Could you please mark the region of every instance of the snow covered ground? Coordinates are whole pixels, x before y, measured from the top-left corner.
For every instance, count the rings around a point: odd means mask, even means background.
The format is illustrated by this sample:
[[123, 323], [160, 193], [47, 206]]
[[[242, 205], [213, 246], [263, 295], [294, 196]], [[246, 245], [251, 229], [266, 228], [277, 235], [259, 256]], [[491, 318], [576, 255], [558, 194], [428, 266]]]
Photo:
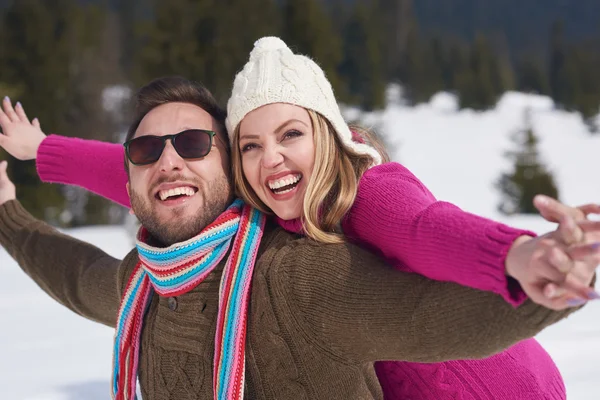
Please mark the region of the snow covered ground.
[[[588, 133], [578, 115], [553, 110], [549, 98], [508, 92], [493, 110], [483, 113], [468, 111], [457, 112], [454, 97], [442, 93], [435, 96], [430, 103], [411, 108], [399, 104], [391, 105], [383, 112], [364, 116], [369, 123], [376, 124], [396, 148], [394, 159], [405, 164], [441, 199], [453, 202], [464, 209], [517, 226], [543, 232], [555, 227], [536, 217], [503, 217], [495, 210], [500, 196], [492, 184], [510, 164], [503, 157], [504, 151], [511, 149], [510, 135], [522, 124], [523, 110], [530, 107], [535, 130], [540, 140], [540, 152], [555, 175], [563, 201], [572, 204], [600, 201], [600, 187], [596, 174], [600, 169], [600, 135], [594, 137]], [[0, 250], [0, 398], [15, 400], [103, 400], [109, 398], [109, 380], [111, 365], [112, 330], [74, 315], [44, 294], [16, 265], [4, 251]], [[587, 305], [584, 310], [563, 323], [548, 329], [538, 337], [552, 355], [564, 375], [570, 400], [590, 400], [598, 398], [598, 369], [595, 363], [600, 357], [600, 303]], [[115, 257], [122, 257], [131, 247], [130, 237], [120, 226], [71, 230], [70, 234], [99, 246]]]

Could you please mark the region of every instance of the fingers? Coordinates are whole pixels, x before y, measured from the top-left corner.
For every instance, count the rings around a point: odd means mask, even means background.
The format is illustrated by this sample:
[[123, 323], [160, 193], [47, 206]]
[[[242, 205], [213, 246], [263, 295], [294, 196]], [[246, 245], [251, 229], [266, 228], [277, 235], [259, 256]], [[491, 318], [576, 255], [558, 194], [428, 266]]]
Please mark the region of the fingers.
[[561, 286], [564, 289], [569, 293], [569, 297], [573, 298], [574, 297], [582, 299], [586, 301], [591, 300], [597, 297], [593, 288], [590, 287], [588, 283], [583, 283], [573, 275], [569, 273]]
[[0, 106], [0, 127], [2, 128], [2, 132], [5, 134], [6, 134], [8, 125], [11, 123], [10, 119], [4, 112]]
[[543, 289], [543, 293], [546, 298], [550, 300], [558, 299], [560, 297], [564, 296], [567, 292], [565, 289], [556, 284], [551, 282], [551, 283], [546, 284], [546, 285]]
[[538, 210], [542, 216], [542, 217], [551, 222], [559, 223], [564, 218], [568, 216], [576, 220], [584, 219], [586, 214], [577, 208], [570, 207], [550, 197], [542, 195], [535, 196], [533, 201], [534, 205]]
[[0, 107], [0, 126], [6, 136], [8, 129], [8, 124], [16, 122], [23, 122], [30, 123], [24, 109], [18, 101], [14, 109], [10, 100], [7, 95], [2, 101], [2, 107]]
[[576, 304], [571, 305], [569, 302], [570, 299], [575, 299], [579, 300], [580, 305], [586, 302], [585, 300], [573, 295], [566, 290], [554, 284], [550, 283], [539, 289], [533, 289], [531, 295], [529, 295], [530, 300], [549, 309], [556, 310], [563, 310], [575, 306]]
[[592, 262], [598, 261], [597, 264], [600, 264], [600, 242], [595, 242], [590, 244], [576, 245], [572, 246], [567, 250], [567, 254], [570, 259], [575, 260]]
[[588, 234], [596, 233], [600, 232], [600, 221], [589, 221], [585, 220], [587, 221], [582, 221], [577, 223], [578, 227], [580, 228], [583, 233], [590, 233]]
[[[546, 268], [540, 270], [540, 275], [546, 277], [550, 282], [545, 284], [542, 290], [543, 296], [547, 299], [539, 301], [540, 304], [548, 305], [544, 303], [546, 300], [552, 303], [551, 308], [556, 309], [578, 306], [590, 300], [599, 299], [600, 295], [594, 289], [589, 286], [591, 279], [596, 268], [600, 262], [600, 243], [593, 243], [589, 244], [573, 246], [566, 250], [567, 254], [553, 253], [557, 248], [553, 248], [547, 260], [551, 267], [558, 269], [554, 273]], [[556, 272], [567, 269], [570, 264], [565, 261], [565, 257], [575, 260], [570, 266], [570, 271], [561, 277], [557, 277]]]
[[596, 267], [600, 262], [600, 237], [600, 221], [591, 221], [586, 219], [587, 215], [600, 212], [600, 205], [588, 204], [575, 208], [569, 207], [552, 198], [540, 195], [534, 199], [534, 204], [546, 220], [559, 223], [558, 229], [549, 236], [553, 239], [549, 246], [545, 247], [544, 255], [539, 261], [536, 280], [540, 282], [538, 287], [533, 289], [531, 299], [536, 302], [550, 308], [558, 310], [581, 305], [592, 299], [597, 299], [600, 295], [588, 286]]
[[565, 279], [565, 275], [569, 273], [573, 268], [574, 262], [564, 250], [558, 247], [554, 247], [549, 250], [547, 257], [547, 267], [540, 271], [540, 272], [544, 277], [554, 282], [561, 283]]
[[564, 204], [553, 198], [543, 195], [537, 195], [534, 198], [533, 204], [543, 217], [550, 222], [559, 223], [564, 217], [569, 216], [573, 218], [577, 222], [584, 219], [591, 214], [600, 214], [600, 204], [587, 204], [577, 207], [571, 207]]
[[583, 230], [575, 221], [571, 216], [567, 215], [562, 218], [557, 231], [559, 237], [562, 242], [568, 245], [570, 245], [581, 242], [584, 238], [584, 234]]
[[5, 114], [7, 115], [11, 122], [19, 122], [20, 120], [19, 116], [17, 114], [14, 109], [10, 100], [8, 97], [4, 97], [2, 104], [2, 108], [3, 108]]
[[15, 111], [18, 117], [21, 122], [25, 122], [30, 123], [30, 122], [23, 107], [20, 102], [17, 102], [15, 107]]
[[596, 204], [588, 204], [577, 207], [586, 217], [591, 214], [600, 214], [600, 205]]
[[[546, 259], [546, 265], [540, 266], [538, 274], [566, 292], [574, 296], [578, 296], [586, 299], [590, 299], [590, 289], [588, 285], [592, 275], [600, 262], [600, 243], [589, 243], [587, 244], [575, 245], [565, 249], [558, 247], [553, 247], [547, 252]], [[560, 290], [559, 293], [552, 293], [552, 297], [561, 295]], [[547, 289], [552, 292], [553, 286]]]
[[578, 297], [574, 297], [570, 295], [566, 294], [559, 297], [552, 299], [546, 299], [538, 301], [531, 299], [535, 302], [549, 309], [558, 311], [580, 306], [581, 306], [587, 303], [587, 300]]
[[32, 122], [32, 125], [41, 130], [41, 126], [38, 118], [34, 118]]
[[595, 294], [591, 297], [586, 291], [590, 291], [594, 293], [589, 287], [586, 289], [582, 287], [580, 291], [585, 295], [582, 297], [574, 294], [569, 290], [557, 286], [549, 282], [543, 289], [543, 299], [539, 298], [535, 299], [531, 297], [531, 300], [547, 308], [555, 310], [561, 310], [584, 305], [589, 301], [597, 298]]

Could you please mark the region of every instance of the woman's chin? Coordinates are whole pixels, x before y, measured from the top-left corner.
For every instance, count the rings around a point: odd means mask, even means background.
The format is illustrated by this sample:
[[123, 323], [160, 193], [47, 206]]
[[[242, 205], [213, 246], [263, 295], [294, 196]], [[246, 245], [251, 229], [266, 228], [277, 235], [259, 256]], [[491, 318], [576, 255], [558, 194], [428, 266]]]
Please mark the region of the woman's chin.
[[276, 216], [283, 220], [293, 220], [301, 217], [301, 210], [299, 209], [297, 210], [293, 210], [289, 208], [283, 207], [274, 207], [276, 208], [271, 208]]

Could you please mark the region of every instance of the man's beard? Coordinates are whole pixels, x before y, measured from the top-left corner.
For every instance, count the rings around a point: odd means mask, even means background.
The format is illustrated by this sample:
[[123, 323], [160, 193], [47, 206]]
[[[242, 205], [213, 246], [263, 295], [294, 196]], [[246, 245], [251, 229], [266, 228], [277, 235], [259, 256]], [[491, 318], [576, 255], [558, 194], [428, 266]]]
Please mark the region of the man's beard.
[[[147, 230], [151, 234], [154, 239], [158, 240], [160, 245], [168, 246], [180, 242], [187, 240], [199, 234], [204, 228], [215, 220], [229, 205], [232, 199], [232, 195], [231, 184], [226, 179], [212, 181], [207, 188], [203, 204], [197, 211], [194, 218], [189, 218], [183, 219], [179, 218], [185, 211], [181, 208], [175, 208], [171, 210], [172, 214], [172, 219], [166, 222], [161, 222], [149, 203], [145, 201], [143, 197], [132, 189], [130, 201], [132, 209], [141, 223]], [[195, 184], [200, 190], [200, 183], [196, 182]], [[199, 190], [196, 196], [201, 195]]]

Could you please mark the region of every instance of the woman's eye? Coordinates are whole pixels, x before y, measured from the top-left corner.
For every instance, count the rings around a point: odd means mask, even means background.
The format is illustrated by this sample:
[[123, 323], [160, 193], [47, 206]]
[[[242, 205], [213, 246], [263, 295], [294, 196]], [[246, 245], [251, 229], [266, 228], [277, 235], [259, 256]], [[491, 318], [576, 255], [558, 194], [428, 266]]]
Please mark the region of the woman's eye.
[[251, 143], [244, 145], [241, 150], [242, 152], [243, 153], [244, 153], [253, 149], [257, 147], [257, 145], [252, 143]]
[[295, 130], [289, 130], [291, 131], [287, 131], [284, 135], [284, 139], [288, 138], [292, 138], [302, 136], [303, 134], [302, 132]]

